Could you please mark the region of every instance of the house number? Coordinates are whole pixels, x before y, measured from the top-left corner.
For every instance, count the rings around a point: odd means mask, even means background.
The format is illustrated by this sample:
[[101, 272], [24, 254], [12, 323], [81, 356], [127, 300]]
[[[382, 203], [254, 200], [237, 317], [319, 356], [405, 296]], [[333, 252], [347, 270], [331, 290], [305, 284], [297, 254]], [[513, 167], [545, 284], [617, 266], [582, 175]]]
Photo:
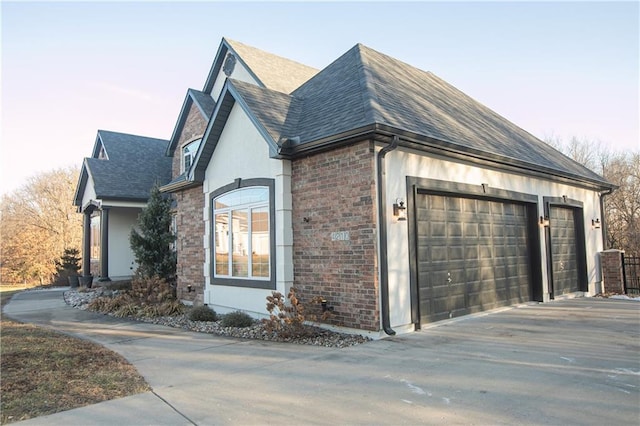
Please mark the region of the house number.
[[350, 240], [350, 238], [349, 231], [340, 231], [336, 232], [331, 232], [331, 240], [334, 241], [346, 241]]

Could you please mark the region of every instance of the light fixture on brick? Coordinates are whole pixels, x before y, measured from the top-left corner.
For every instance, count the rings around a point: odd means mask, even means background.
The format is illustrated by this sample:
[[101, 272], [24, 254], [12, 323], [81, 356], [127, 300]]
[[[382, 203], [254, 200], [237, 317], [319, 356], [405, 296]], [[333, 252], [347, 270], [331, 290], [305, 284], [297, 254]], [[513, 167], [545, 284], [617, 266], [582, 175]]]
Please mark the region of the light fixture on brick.
[[601, 223], [599, 218], [594, 218], [596, 219], [592, 219], [592, 227], [595, 229], [599, 229], [601, 227]]
[[397, 219], [397, 221], [406, 221], [406, 209], [404, 201], [402, 198], [397, 198], [395, 203], [393, 205], [393, 214]]
[[549, 217], [547, 216], [540, 216], [539, 223], [541, 226], [545, 227], [549, 227], [550, 223]]

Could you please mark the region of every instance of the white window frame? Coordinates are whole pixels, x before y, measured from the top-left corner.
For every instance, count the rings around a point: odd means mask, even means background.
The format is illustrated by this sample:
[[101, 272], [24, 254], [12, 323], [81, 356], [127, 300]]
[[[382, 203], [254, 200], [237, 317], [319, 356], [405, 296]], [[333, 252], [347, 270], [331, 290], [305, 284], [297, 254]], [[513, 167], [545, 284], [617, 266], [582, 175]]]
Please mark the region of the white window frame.
[[[201, 142], [202, 140], [200, 137], [189, 142], [182, 146], [181, 155], [181, 173], [188, 172], [195, 158]], [[187, 159], [189, 163], [187, 166]]]

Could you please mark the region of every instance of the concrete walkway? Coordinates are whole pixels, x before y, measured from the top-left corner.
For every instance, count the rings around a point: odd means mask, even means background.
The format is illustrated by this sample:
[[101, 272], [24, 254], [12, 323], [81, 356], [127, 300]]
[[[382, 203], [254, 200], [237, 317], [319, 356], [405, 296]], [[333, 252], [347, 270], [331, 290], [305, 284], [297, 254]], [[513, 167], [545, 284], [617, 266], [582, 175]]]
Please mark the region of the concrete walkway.
[[566, 300], [532, 306], [523, 306], [438, 324], [415, 333], [342, 349], [326, 348], [224, 338], [160, 326], [116, 319], [67, 307], [60, 289], [18, 293], [3, 310], [10, 318], [47, 327], [97, 342], [127, 358], [145, 378], [154, 391], [21, 422], [16, 425], [132, 425], [379, 424], [447, 424], [504, 425], [525, 424], [571, 425], [640, 425], [640, 302], [592, 298]]

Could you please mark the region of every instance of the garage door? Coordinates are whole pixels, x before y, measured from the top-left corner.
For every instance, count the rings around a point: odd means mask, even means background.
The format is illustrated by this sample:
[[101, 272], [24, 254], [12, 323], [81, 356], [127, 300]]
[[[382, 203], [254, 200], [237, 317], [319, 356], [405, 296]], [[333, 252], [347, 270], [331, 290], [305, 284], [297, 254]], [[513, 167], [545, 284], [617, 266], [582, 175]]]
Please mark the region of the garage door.
[[551, 247], [553, 293], [556, 296], [579, 291], [578, 256], [577, 241], [575, 219], [575, 210], [570, 208], [552, 207], [549, 210], [550, 227], [549, 228]]
[[530, 261], [528, 242], [527, 209], [524, 204], [430, 194], [417, 194], [416, 199], [418, 286], [420, 318], [422, 324], [531, 300], [531, 284]]

